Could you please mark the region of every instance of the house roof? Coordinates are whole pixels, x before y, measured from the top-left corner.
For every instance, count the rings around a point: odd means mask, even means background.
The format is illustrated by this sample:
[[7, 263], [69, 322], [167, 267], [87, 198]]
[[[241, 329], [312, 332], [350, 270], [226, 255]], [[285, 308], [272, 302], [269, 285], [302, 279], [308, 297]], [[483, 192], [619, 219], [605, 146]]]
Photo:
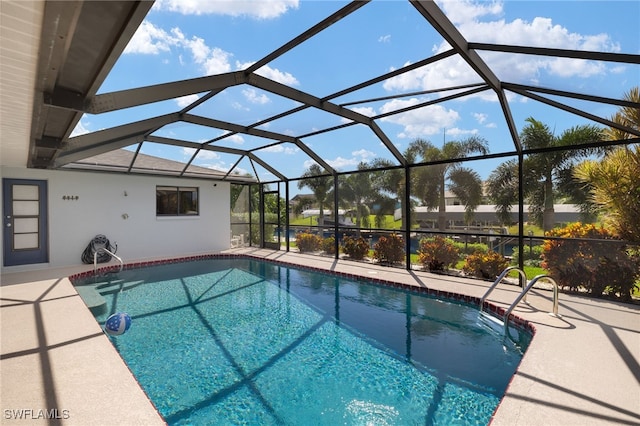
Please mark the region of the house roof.
[[315, 200], [315, 198], [316, 198], [314, 194], [296, 194], [295, 196], [291, 198], [291, 201], [294, 202], [303, 202], [311, 200]]
[[[380, 124], [385, 118], [412, 110], [484, 93], [491, 93], [499, 104], [511, 141], [502, 154], [513, 155], [523, 151], [513, 113], [513, 97], [543, 103], [557, 110], [577, 115], [598, 124], [619, 129], [632, 136], [618, 144], [640, 142], [640, 131], [609, 121], [595, 105], [638, 108], [638, 104], [622, 99], [622, 92], [616, 97], [605, 97], [537, 84], [523, 84], [498, 76], [486, 58], [492, 53], [541, 56], [636, 66], [640, 61], [638, 52], [628, 53], [572, 50], [530, 45], [501, 45], [475, 42], [465, 37], [434, 1], [409, 1], [408, 7], [419, 14], [451, 47], [448, 51], [426, 56], [411, 64], [378, 75], [330, 94], [305, 92], [255, 73], [259, 68], [271, 63], [287, 52], [329, 30], [339, 22], [369, 6], [367, 1], [355, 1], [344, 4], [329, 16], [320, 16], [315, 24], [243, 70], [125, 90], [98, 94], [98, 90], [153, 5], [152, 1], [85, 1], [68, 2], [50, 1], [42, 2], [2, 1], [2, 47], [0, 54], [2, 73], [2, 165], [9, 166], [54, 169], [74, 167], [134, 173], [143, 169], [137, 159], [141, 144], [150, 143], [193, 149], [194, 155], [183, 164], [182, 175], [196, 173], [190, 164], [201, 151], [234, 155], [238, 161], [231, 166], [231, 172], [241, 161], [248, 160], [252, 169], [262, 168], [272, 175], [274, 181], [296, 179], [271, 166], [262, 154], [267, 149], [287, 144], [293, 145], [330, 173], [338, 172], [306, 141], [310, 136], [337, 131], [348, 126], [358, 126], [370, 133], [375, 144], [382, 144], [397, 165], [406, 166], [407, 160]], [[358, 93], [392, 77], [404, 76], [419, 67], [435, 65], [452, 57], [462, 59], [476, 74], [476, 83], [431, 90], [440, 97], [428, 102], [372, 116], [364, 114], [335, 101], [342, 95]], [[194, 113], [196, 107], [229, 88], [237, 86], [257, 88], [298, 103], [296, 107], [250, 123], [230, 122], [219, 119], [215, 114], [205, 115]], [[72, 133], [83, 114], [102, 114], [183, 97], [195, 93], [201, 94], [199, 99], [187, 106], [169, 113], [72, 137]], [[282, 118], [302, 114], [309, 109], [339, 117], [344, 124], [318, 129], [308, 134], [292, 134], [268, 130], [268, 124]], [[223, 137], [201, 142], [190, 141], [178, 135], [172, 137], [158, 136], [157, 130], [176, 123], [201, 126], [226, 132]], [[264, 141], [260, 146], [245, 149], [217, 144], [219, 140], [236, 134], [251, 135]], [[101, 160], [104, 155], [118, 156], [121, 148], [137, 146], [128, 167], [105, 166]], [[246, 181], [246, 177], [235, 173], [208, 172], [206, 176], [213, 179]], [[153, 171], [165, 170], [168, 175], [175, 175], [177, 171], [165, 164]], [[373, 102], [378, 99], [368, 98], [355, 103]], [[395, 95], [399, 98], [415, 95], [406, 93]]]
[[[123, 149], [118, 149], [74, 162], [62, 167], [65, 169], [103, 171], [112, 172], [125, 172], [135, 174], [149, 174], [182, 177], [212, 179], [221, 180], [225, 179], [230, 173], [214, 169], [190, 165], [162, 158], [139, 153], [137, 154], [131, 151]], [[233, 176], [234, 181], [254, 182], [253, 178], [245, 176]]]

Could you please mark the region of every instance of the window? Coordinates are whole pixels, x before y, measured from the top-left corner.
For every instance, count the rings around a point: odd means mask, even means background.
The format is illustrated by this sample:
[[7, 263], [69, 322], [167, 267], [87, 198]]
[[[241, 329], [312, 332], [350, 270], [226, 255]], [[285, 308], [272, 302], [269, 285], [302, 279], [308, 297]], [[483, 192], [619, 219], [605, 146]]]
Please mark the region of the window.
[[199, 214], [198, 193], [198, 188], [194, 187], [182, 187], [156, 186], [156, 216], [181, 216], [186, 215], [191, 216]]

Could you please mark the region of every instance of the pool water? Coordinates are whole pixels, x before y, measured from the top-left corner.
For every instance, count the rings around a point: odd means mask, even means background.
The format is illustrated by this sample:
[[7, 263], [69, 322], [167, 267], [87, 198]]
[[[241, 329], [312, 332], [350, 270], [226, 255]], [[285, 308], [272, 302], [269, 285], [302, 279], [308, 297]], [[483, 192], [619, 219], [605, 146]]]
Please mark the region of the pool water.
[[130, 330], [110, 339], [168, 424], [339, 425], [488, 424], [532, 336], [523, 332], [516, 333], [518, 342], [502, 337], [502, 325], [480, 320], [477, 306], [470, 306], [397, 289], [257, 260], [222, 258], [128, 270], [75, 285], [94, 285], [107, 301], [107, 311], [95, 317], [102, 325], [113, 312], [126, 312], [133, 318]]

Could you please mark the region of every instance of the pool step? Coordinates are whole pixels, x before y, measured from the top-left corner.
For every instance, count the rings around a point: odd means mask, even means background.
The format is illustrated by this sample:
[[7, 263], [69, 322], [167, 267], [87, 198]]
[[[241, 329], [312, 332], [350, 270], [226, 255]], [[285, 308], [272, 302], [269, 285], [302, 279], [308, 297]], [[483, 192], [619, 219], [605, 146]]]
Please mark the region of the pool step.
[[106, 294], [116, 292], [125, 291], [144, 283], [144, 280], [132, 281], [126, 281], [121, 279], [102, 283], [97, 283], [94, 287], [98, 292], [102, 294]]
[[98, 315], [106, 311], [107, 305], [105, 298], [96, 290], [95, 286], [91, 285], [86, 285], [84, 286], [76, 286], [75, 288], [78, 293], [86, 305], [94, 315]]

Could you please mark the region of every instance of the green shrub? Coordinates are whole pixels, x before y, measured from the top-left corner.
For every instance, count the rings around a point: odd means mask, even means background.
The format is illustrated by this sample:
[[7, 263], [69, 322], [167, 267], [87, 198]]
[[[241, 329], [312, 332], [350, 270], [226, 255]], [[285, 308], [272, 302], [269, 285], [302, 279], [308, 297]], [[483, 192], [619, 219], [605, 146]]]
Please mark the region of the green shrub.
[[394, 264], [402, 262], [405, 258], [404, 239], [398, 234], [393, 233], [387, 236], [381, 236], [378, 241], [374, 246], [374, 251], [373, 256], [378, 262], [388, 264]]
[[463, 272], [470, 275], [487, 279], [494, 279], [508, 267], [509, 267], [509, 261], [500, 254], [494, 251], [488, 251], [486, 252], [477, 252], [468, 256], [463, 267]]
[[[530, 247], [528, 244], [523, 247], [523, 259], [524, 265], [533, 266], [540, 266], [542, 261], [541, 255], [542, 257], [543, 245], [534, 245]], [[512, 263], [515, 265], [519, 265], [520, 253], [519, 247], [514, 247], [513, 252], [512, 259]]]
[[443, 271], [455, 266], [458, 260], [459, 251], [454, 242], [450, 239], [439, 236], [432, 238], [424, 238], [420, 240], [420, 246], [418, 251], [419, 261], [423, 266], [425, 268], [431, 271]]
[[351, 258], [357, 260], [362, 260], [369, 251], [369, 245], [367, 241], [362, 237], [357, 238], [345, 236], [342, 241], [342, 251]]
[[546, 236], [569, 238], [588, 238], [602, 241], [546, 240], [543, 245], [542, 262], [541, 266], [548, 270], [559, 286], [575, 290], [582, 288], [595, 297], [601, 297], [605, 294], [617, 296], [625, 300], [630, 299], [640, 273], [640, 256], [625, 245], [623, 241], [616, 240], [607, 229], [590, 224], [575, 223], [563, 228], [559, 228], [548, 232]]
[[335, 248], [335, 238], [332, 236], [325, 238], [322, 241], [321, 247], [322, 249], [325, 253], [330, 255], [334, 255], [336, 251]]
[[318, 236], [314, 234], [306, 232], [296, 233], [296, 244], [300, 252], [311, 252], [320, 250], [322, 246], [322, 239]]
[[464, 256], [462, 255], [467, 255], [479, 252], [485, 253], [489, 250], [488, 246], [484, 243], [470, 243], [458, 242], [454, 242], [454, 246], [458, 249], [459, 255]]

